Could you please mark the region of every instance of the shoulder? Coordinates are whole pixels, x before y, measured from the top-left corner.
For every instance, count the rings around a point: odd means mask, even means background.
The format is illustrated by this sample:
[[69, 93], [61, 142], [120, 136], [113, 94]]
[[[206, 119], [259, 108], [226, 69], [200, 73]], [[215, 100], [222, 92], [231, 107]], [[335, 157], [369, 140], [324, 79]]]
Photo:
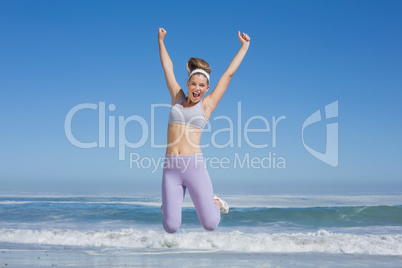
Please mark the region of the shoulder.
[[211, 115], [215, 108], [215, 107], [212, 106], [212, 101], [211, 103], [210, 95], [207, 95], [202, 101], [202, 106], [203, 112], [205, 116], [205, 117], [209, 119]]
[[182, 89], [180, 89], [178, 93], [173, 97], [172, 98], [172, 105], [174, 105], [183, 98], [185, 98], [185, 95]]

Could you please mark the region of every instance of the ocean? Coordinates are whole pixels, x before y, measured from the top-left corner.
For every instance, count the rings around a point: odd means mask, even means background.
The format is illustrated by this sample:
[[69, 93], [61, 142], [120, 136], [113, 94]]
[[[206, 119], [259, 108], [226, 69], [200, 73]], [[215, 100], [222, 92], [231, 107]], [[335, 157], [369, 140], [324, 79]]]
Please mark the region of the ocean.
[[402, 195], [248, 195], [220, 196], [230, 204], [231, 210], [228, 215], [223, 215], [218, 229], [212, 232], [206, 231], [200, 225], [190, 198], [186, 196], [183, 206], [182, 226], [176, 234], [168, 234], [163, 230], [160, 210], [161, 198], [159, 194], [147, 194], [132, 196], [120, 196], [44, 195], [12, 194], [2, 193], [0, 197], [0, 266], [15, 267], [116, 267], [205, 267], [215, 266], [232, 267], [361, 267], [402, 267]]

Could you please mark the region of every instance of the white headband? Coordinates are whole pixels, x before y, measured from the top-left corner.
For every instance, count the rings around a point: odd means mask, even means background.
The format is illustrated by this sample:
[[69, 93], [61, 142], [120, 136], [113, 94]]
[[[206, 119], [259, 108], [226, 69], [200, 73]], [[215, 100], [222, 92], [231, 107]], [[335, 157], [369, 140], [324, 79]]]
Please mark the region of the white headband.
[[197, 73], [201, 73], [205, 75], [207, 77], [208, 81], [209, 82], [210, 82], [210, 78], [209, 74], [205, 71], [201, 69], [195, 69], [194, 72], [193, 70], [189, 76], [189, 80], [193, 74]]

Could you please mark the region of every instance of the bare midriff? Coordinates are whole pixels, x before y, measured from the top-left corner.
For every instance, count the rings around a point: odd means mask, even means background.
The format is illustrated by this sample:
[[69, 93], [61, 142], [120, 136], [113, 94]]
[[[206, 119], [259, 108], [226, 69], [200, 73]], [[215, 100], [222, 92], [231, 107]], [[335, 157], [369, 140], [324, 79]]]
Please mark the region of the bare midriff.
[[166, 154], [171, 155], [189, 155], [199, 153], [201, 153], [200, 142], [202, 130], [194, 127], [182, 124], [174, 123], [169, 123], [168, 126], [167, 141], [167, 145]]

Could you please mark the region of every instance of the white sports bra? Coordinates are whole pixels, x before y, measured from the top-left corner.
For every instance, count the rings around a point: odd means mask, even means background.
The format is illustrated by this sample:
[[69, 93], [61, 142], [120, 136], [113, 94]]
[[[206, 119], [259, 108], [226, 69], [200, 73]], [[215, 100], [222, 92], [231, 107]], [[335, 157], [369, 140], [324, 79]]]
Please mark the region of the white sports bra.
[[184, 107], [181, 105], [187, 97], [183, 97], [177, 101], [170, 111], [168, 124], [175, 123], [192, 126], [202, 130], [208, 122], [208, 120], [205, 116], [203, 112], [202, 105], [202, 99], [195, 105], [191, 107]]

